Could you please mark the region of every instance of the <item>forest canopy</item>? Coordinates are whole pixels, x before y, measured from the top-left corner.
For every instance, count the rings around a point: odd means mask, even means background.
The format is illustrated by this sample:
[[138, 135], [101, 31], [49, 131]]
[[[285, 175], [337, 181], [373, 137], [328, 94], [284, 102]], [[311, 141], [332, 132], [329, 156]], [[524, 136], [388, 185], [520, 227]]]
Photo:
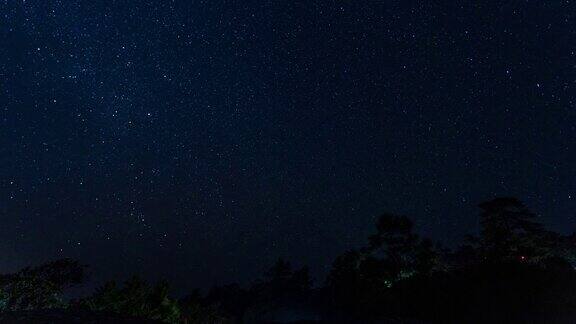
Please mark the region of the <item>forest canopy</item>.
[[307, 268], [295, 268], [286, 260], [280, 259], [258, 280], [246, 288], [237, 284], [214, 287], [206, 293], [194, 291], [180, 299], [170, 295], [168, 283], [164, 281], [151, 284], [135, 276], [120, 285], [114, 282], [107, 283], [88, 296], [73, 300], [63, 298], [65, 290], [84, 281], [86, 266], [68, 258], [33, 267], [28, 267], [14, 273], [0, 275], [0, 319], [15, 313], [23, 313], [41, 310], [62, 310], [69, 313], [114, 314], [122, 317], [169, 323], [275, 323], [303, 320], [320, 323], [388, 323], [392, 319], [402, 319], [425, 323], [471, 323], [532, 321], [546, 323], [563, 323], [576, 316], [576, 236], [560, 234], [546, 229], [535, 214], [516, 198], [502, 197], [479, 204], [479, 236], [471, 236], [458, 248], [449, 250], [415, 232], [413, 222], [407, 216], [385, 213], [378, 218], [373, 232], [363, 246], [344, 252], [335, 259], [325, 281], [314, 284]]

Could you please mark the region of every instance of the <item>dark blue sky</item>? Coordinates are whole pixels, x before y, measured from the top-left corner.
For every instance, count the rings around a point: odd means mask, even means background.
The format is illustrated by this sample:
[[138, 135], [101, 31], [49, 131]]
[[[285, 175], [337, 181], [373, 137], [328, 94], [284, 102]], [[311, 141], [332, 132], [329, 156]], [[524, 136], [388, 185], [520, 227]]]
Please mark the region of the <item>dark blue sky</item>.
[[0, 3], [0, 263], [0, 272], [58, 257], [75, 257], [91, 265], [95, 281], [136, 272], [151, 278], [165, 277], [181, 289], [255, 278], [279, 256], [310, 267], [320, 275], [337, 254], [364, 241], [378, 215], [386, 211], [410, 215], [421, 233], [452, 245], [477, 228], [477, 203], [498, 195], [516, 195], [541, 216], [541, 220], [554, 230], [574, 231], [575, 184], [576, 2], [560, 1], [81, 1], [7, 0]]

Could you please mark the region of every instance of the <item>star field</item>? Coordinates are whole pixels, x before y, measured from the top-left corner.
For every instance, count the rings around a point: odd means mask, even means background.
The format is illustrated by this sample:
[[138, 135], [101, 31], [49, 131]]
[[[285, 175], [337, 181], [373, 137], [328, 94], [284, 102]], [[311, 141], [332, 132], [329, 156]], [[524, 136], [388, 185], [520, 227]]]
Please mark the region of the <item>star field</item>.
[[514, 195], [525, 201], [553, 230], [574, 231], [575, 183], [576, 5], [573, 1], [443, 2], [368, 1], [364, 2], [316, 1], [74, 1], [6, 0], [0, 3], [0, 230], [0, 272], [55, 257], [75, 257], [92, 266], [96, 281], [138, 272], [153, 278], [163, 277], [185, 288], [238, 280], [249, 281], [280, 256], [309, 265], [318, 276], [339, 252], [363, 242], [378, 214], [386, 211], [410, 215], [420, 232], [451, 245], [476, 228], [477, 202], [499, 195]]

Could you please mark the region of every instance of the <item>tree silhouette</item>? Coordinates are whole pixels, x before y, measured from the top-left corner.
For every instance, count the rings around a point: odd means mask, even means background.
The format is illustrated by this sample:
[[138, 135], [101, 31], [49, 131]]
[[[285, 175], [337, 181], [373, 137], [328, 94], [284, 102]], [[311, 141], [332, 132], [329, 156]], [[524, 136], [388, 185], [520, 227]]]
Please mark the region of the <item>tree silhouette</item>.
[[[391, 322], [412, 319], [433, 323], [490, 323], [494, 322], [517, 323], [571, 323], [576, 316], [576, 234], [565, 236], [546, 230], [533, 214], [517, 198], [503, 197], [480, 203], [480, 236], [471, 237], [453, 252], [441, 248], [431, 240], [420, 237], [414, 231], [413, 223], [405, 216], [385, 214], [377, 219], [375, 233], [369, 237], [366, 245], [346, 252], [336, 258], [324, 286], [313, 287], [307, 267], [297, 269], [281, 258], [265, 273], [264, 277], [247, 288], [235, 284], [212, 288], [205, 297], [198, 290], [177, 302], [168, 296], [168, 286], [164, 281], [152, 286], [134, 276], [120, 287], [112, 282], [104, 285], [92, 295], [68, 306], [68, 310], [89, 310], [93, 312], [111, 312], [142, 320], [148, 319], [172, 323], [200, 324], [247, 323], [270, 323], [285, 315], [314, 316], [322, 314], [326, 323]], [[68, 305], [60, 297], [64, 289], [81, 281], [84, 268], [75, 261], [64, 259], [0, 276], [0, 311], [16, 311], [63, 307]], [[11, 314], [5, 312], [0, 315], [0, 322]], [[316, 306], [322, 312], [308, 312]]]
[[[210, 309], [214, 310], [223, 317], [232, 319], [237, 322], [241, 320], [246, 310], [253, 301], [254, 298], [252, 293], [236, 284], [229, 284], [231, 285], [218, 286], [211, 288], [206, 297], [202, 299], [202, 303]], [[196, 299], [199, 297], [192, 297], [192, 299]]]
[[294, 270], [290, 263], [281, 258], [266, 272], [264, 280], [254, 285], [251, 289], [256, 298], [267, 302], [291, 299], [297, 298], [307, 293], [311, 287], [312, 283], [309, 275], [309, 271], [307, 267]]
[[391, 214], [384, 214], [379, 218], [376, 226], [377, 232], [373, 235], [369, 237], [369, 246], [363, 250], [367, 255], [363, 263], [370, 263], [369, 269], [380, 272], [380, 276], [385, 276], [387, 282], [391, 283], [416, 274], [427, 274], [437, 266], [440, 261], [438, 254], [431, 240], [421, 238], [413, 232], [413, 223], [405, 216], [399, 216]]
[[150, 286], [139, 278], [135, 276], [124, 283], [124, 287], [118, 288], [114, 282], [107, 283], [100, 288], [91, 296], [80, 301], [80, 307], [99, 312], [110, 312], [122, 314], [130, 316], [162, 321], [169, 323], [177, 323], [180, 317], [180, 313], [177, 302], [168, 296], [168, 284], [162, 281], [153, 286]]
[[376, 233], [370, 236], [366, 247], [356, 250], [349, 251], [338, 257], [334, 263], [327, 280], [327, 285], [332, 305], [340, 309], [346, 309], [357, 316], [381, 314], [389, 310], [394, 301], [393, 290], [397, 283], [408, 280], [415, 276], [427, 276], [436, 268], [440, 260], [437, 252], [431, 240], [419, 238], [413, 231], [413, 224], [407, 217], [390, 214], [383, 214], [376, 223]]
[[15, 273], [11, 274], [0, 275], [0, 287], [1, 295], [0, 310], [8, 311], [57, 308], [66, 307], [61, 296], [64, 290], [82, 282], [85, 268], [77, 261], [70, 259], [61, 259], [35, 267], [27, 267]]
[[312, 291], [312, 283], [307, 266], [299, 269], [294, 269], [290, 263], [280, 258], [276, 262], [265, 274], [263, 279], [257, 282], [250, 287], [249, 293], [251, 297], [251, 303], [245, 310], [243, 320], [248, 323], [268, 322], [274, 317], [277, 311], [283, 307], [297, 309], [305, 305], [309, 304]]
[[194, 292], [179, 300], [178, 303], [180, 311], [181, 322], [185, 324], [223, 324], [234, 323], [234, 322], [231, 316], [226, 316], [222, 314], [216, 305], [206, 305], [206, 301], [198, 290], [195, 290]]
[[517, 259], [523, 261], [539, 261], [554, 254], [554, 249], [558, 243], [559, 237], [555, 234], [544, 229], [542, 225], [535, 221], [536, 216], [525, 207], [517, 198], [505, 197], [503, 198], [497, 198], [479, 205], [482, 210], [480, 217], [481, 232], [480, 245], [480, 249], [486, 259], [493, 261], [499, 261], [513, 259]]

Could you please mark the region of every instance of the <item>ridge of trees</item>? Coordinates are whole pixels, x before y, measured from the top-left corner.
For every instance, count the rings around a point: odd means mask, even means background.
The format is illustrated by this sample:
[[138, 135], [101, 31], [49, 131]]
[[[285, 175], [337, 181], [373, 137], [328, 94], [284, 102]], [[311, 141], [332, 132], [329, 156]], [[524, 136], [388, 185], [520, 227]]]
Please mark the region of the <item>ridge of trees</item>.
[[501, 197], [480, 204], [480, 232], [478, 237], [470, 237], [456, 250], [450, 251], [415, 233], [413, 224], [407, 216], [383, 214], [376, 223], [375, 232], [362, 247], [345, 252], [336, 258], [324, 284], [314, 287], [307, 268], [294, 269], [289, 262], [279, 259], [261, 279], [246, 289], [236, 284], [213, 288], [205, 295], [196, 291], [178, 300], [170, 296], [167, 282], [161, 282], [151, 285], [135, 276], [121, 285], [107, 283], [85, 298], [66, 303], [61, 296], [64, 290], [83, 281], [85, 267], [74, 260], [65, 259], [23, 269], [13, 274], [0, 275], [0, 312], [58, 308], [112, 313], [169, 323], [261, 323], [274, 321], [274, 312], [281, 308], [310, 312], [330, 323], [352, 323], [356, 321], [381, 321], [392, 318], [412, 319], [432, 323], [520, 322], [528, 316], [536, 322], [552, 322], [576, 316], [576, 272], [573, 265], [576, 260], [576, 234], [566, 236], [547, 230], [518, 198]]

